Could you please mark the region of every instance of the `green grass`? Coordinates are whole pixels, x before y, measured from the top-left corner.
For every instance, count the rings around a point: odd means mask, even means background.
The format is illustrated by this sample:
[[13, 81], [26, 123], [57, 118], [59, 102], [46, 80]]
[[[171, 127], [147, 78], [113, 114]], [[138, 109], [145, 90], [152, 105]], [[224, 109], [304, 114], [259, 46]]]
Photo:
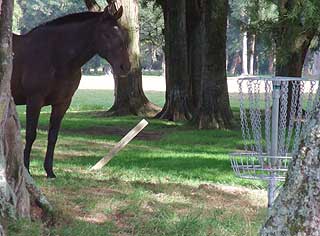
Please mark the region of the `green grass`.
[[[265, 215], [264, 204], [257, 203], [264, 200], [264, 196], [254, 199], [238, 190], [220, 189], [211, 184], [220, 184], [232, 186], [243, 186], [253, 189], [263, 189], [264, 183], [236, 178], [231, 169], [228, 154], [242, 146], [240, 129], [230, 130], [196, 130], [184, 123], [150, 119], [144, 137], [133, 141], [99, 172], [90, 172], [89, 168], [102, 158], [114, 144], [120, 140], [124, 133], [138, 123], [141, 118], [135, 117], [102, 117], [99, 112], [108, 109], [113, 103], [113, 91], [101, 91], [79, 90], [75, 96], [70, 109], [65, 116], [55, 152], [54, 170], [58, 178], [52, 181], [46, 179], [42, 168], [46, 147], [47, 131], [50, 108], [43, 109], [39, 123], [40, 128], [32, 153], [31, 172], [34, 178], [55, 208], [54, 220], [49, 226], [38, 221], [31, 224], [21, 221], [9, 225], [9, 235], [137, 235], [146, 236], [150, 235], [187, 236], [215, 235], [219, 236], [256, 235]], [[159, 105], [164, 103], [164, 93], [146, 93], [150, 100]], [[24, 136], [24, 107], [18, 108], [23, 128], [21, 132]], [[236, 104], [233, 109], [237, 112]]]

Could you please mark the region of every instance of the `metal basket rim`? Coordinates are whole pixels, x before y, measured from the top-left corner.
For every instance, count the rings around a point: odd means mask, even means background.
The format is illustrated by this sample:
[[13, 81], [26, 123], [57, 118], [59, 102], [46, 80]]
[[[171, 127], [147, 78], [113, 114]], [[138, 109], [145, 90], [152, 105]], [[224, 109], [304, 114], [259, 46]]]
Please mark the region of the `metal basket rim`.
[[239, 81], [252, 80], [272, 81], [278, 82], [295, 81], [320, 81], [320, 75], [316, 76], [310, 77], [293, 77], [275, 76], [270, 76], [272, 77], [264, 76], [241, 76], [237, 78]]
[[236, 172], [236, 175], [240, 178], [244, 179], [257, 180], [257, 179], [260, 180], [272, 180], [270, 179], [281, 181], [283, 181], [281, 182], [285, 181], [286, 176], [278, 176], [262, 175], [251, 175], [237, 174]]
[[237, 156], [239, 157], [244, 156], [260, 158], [278, 159], [292, 159], [291, 153], [287, 153], [290, 154], [290, 156], [273, 156], [269, 155], [266, 153], [247, 152], [233, 152], [228, 154], [230, 155], [228, 156], [233, 157], [237, 157]]

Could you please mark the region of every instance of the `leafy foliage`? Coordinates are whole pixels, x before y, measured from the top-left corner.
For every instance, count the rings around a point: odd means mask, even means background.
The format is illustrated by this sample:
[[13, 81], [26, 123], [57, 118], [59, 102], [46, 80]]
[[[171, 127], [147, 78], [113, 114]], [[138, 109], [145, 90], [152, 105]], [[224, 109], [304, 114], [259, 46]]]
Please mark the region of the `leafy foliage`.
[[162, 61], [163, 55], [164, 38], [162, 33], [164, 25], [163, 19], [163, 15], [160, 7], [150, 2], [141, 1], [140, 4], [140, 36], [141, 50], [144, 56], [142, 59], [142, 63], [143, 67], [151, 68], [155, 66], [160, 61]]

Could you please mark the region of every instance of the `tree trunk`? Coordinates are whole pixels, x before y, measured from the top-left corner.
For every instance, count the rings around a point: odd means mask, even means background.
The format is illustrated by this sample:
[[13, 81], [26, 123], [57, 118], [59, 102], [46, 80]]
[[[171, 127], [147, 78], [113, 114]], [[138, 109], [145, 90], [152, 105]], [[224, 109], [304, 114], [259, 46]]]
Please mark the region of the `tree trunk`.
[[229, 70], [230, 75], [236, 75], [236, 72], [238, 67], [241, 62], [240, 52], [238, 51], [233, 55], [231, 64]]
[[317, 76], [315, 75], [320, 75], [320, 51], [316, 51], [315, 53], [314, 51], [313, 58], [312, 73], [312, 75]]
[[320, 235], [320, 229], [319, 225], [320, 221], [320, 184], [319, 186], [320, 178], [319, 174], [320, 170], [320, 109], [319, 105], [311, 122], [312, 131], [306, 132], [306, 137], [304, 137], [299, 147], [299, 152], [294, 157], [288, 171], [288, 175], [285, 183], [279, 195], [275, 201], [273, 207], [267, 220], [260, 233], [261, 236], [316, 236]]
[[272, 51], [269, 55], [268, 66], [268, 72], [270, 75], [274, 75], [275, 70], [274, 67], [274, 58], [275, 60], [274, 54]]
[[200, 129], [209, 128], [230, 128], [231, 126], [232, 114], [230, 106], [229, 99], [226, 76], [226, 26], [227, 22], [228, 0], [201, 0], [202, 11], [201, 20], [202, 62], [201, 81], [200, 100], [199, 105], [194, 117]]
[[200, 45], [201, 45], [201, 26], [200, 28], [201, 15], [199, 1], [197, 0], [187, 0], [186, 2], [187, 12], [186, 10], [187, 29], [186, 33], [187, 33], [188, 57], [188, 73], [190, 77], [191, 82], [190, 86], [191, 91], [190, 92], [192, 95], [191, 99], [190, 108], [194, 114], [194, 110], [198, 105], [200, 101], [201, 79], [202, 61], [202, 53]]
[[[285, 52], [288, 54], [285, 57], [282, 53], [283, 49], [279, 49], [277, 53], [277, 57], [276, 62], [277, 60], [276, 71], [276, 76], [280, 76], [301, 77], [303, 69], [303, 67], [306, 55], [313, 36], [308, 37], [310, 38], [306, 38], [305, 42], [298, 48], [293, 45], [292, 46], [289, 51]], [[286, 41], [287, 43], [291, 41], [293, 43], [300, 39], [297, 38], [291, 38]], [[277, 46], [281, 47], [281, 44]]]
[[162, 6], [164, 15], [165, 31], [165, 44], [166, 66], [166, 100], [165, 105], [161, 112], [157, 116], [158, 118], [172, 120], [172, 121], [181, 120], [187, 120], [191, 119], [191, 113], [190, 109], [191, 99], [190, 79], [188, 71], [188, 51], [187, 40], [186, 5], [186, 0], [177, 0], [173, 1], [169, 0], [162, 1]]
[[154, 116], [158, 111], [159, 113], [160, 108], [150, 102], [145, 95], [142, 86], [142, 71], [140, 63], [139, 33], [138, 4], [138, 0], [117, 0], [118, 5], [122, 5], [124, 9], [124, 13], [121, 19], [121, 24], [128, 30], [129, 34], [129, 51], [131, 66], [131, 70], [126, 78], [120, 78], [116, 75], [114, 75], [115, 83], [115, 101], [112, 107], [108, 112], [109, 114], [114, 115], [130, 115], [128, 114], [147, 116]]
[[0, 215], [7, 217], [12, 217], [21, 216], [30, 217], [30, 204], [29, 195], [26, 188], [25, 180], [23, 177], [23, 173], [24, 169], [22, 161], [22, 145], [19, 130], [19, 123], [15, 109], [15, 105], [11, 96], [10, 89], [10, 82], [12, 70], [12, 33], [11, 35], [12, 20], [13, 2], [9, 0], [3, 0], [1, 5], [0, 26], [0, 106], [0, 174], [1, 181], [0, 196]]
[[248, 48], [247, 46], [248, 42], [247, 31], [245, 31], [243, 32], [242, 41], [242, 74], [244, 75], [248, 75]]
[[250, 58], [249, 71], [250, 75], [253, 75], [255, 70], [254, 71], [255, 61], [255, 55], [256, 49], [255, 51], [256, 39], [256, 35], [254, 34], [252, 34], [250, 38]]
[[8, 218], [25, 217], [29, 218], [31, 209], [30, 206], [30, 201], [34, 202], [40, 207], [44, 207], [51, 211], [51, 206], [37, 188], [25, 168], [23, 162], [23, 153], [20, 132], [20, 126], [18, 117], [13, 99], [11, 95], [10, 86], [10, 82], [12, 70], [12, 35], [11, 31], [12, 25], [12, 21], [13, 1], [9, 0], [2, 0], [0, 3], [0, 86], [0, 217], [0, 225], [4, 223]]

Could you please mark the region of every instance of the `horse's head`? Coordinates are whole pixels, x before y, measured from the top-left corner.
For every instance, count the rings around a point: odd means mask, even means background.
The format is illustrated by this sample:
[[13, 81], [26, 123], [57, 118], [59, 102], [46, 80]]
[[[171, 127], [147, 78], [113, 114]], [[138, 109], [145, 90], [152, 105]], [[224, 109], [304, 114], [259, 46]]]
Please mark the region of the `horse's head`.
[[123, 10], [122, 6], [117, 10], [111, 10], [109, 6], [107, 6], [101, 15], [97, 27], [95, 39], [95, 45], [97, 49], [99, 55], [107, 60], [111, 65], [114, 73], [119, 76], [123, 76], [127, 75], [130, 70], [130, 64], [128, 50], [128, 41], [127, 32], [122, 28], [118, 22], [118, 19], [122, 16]]

